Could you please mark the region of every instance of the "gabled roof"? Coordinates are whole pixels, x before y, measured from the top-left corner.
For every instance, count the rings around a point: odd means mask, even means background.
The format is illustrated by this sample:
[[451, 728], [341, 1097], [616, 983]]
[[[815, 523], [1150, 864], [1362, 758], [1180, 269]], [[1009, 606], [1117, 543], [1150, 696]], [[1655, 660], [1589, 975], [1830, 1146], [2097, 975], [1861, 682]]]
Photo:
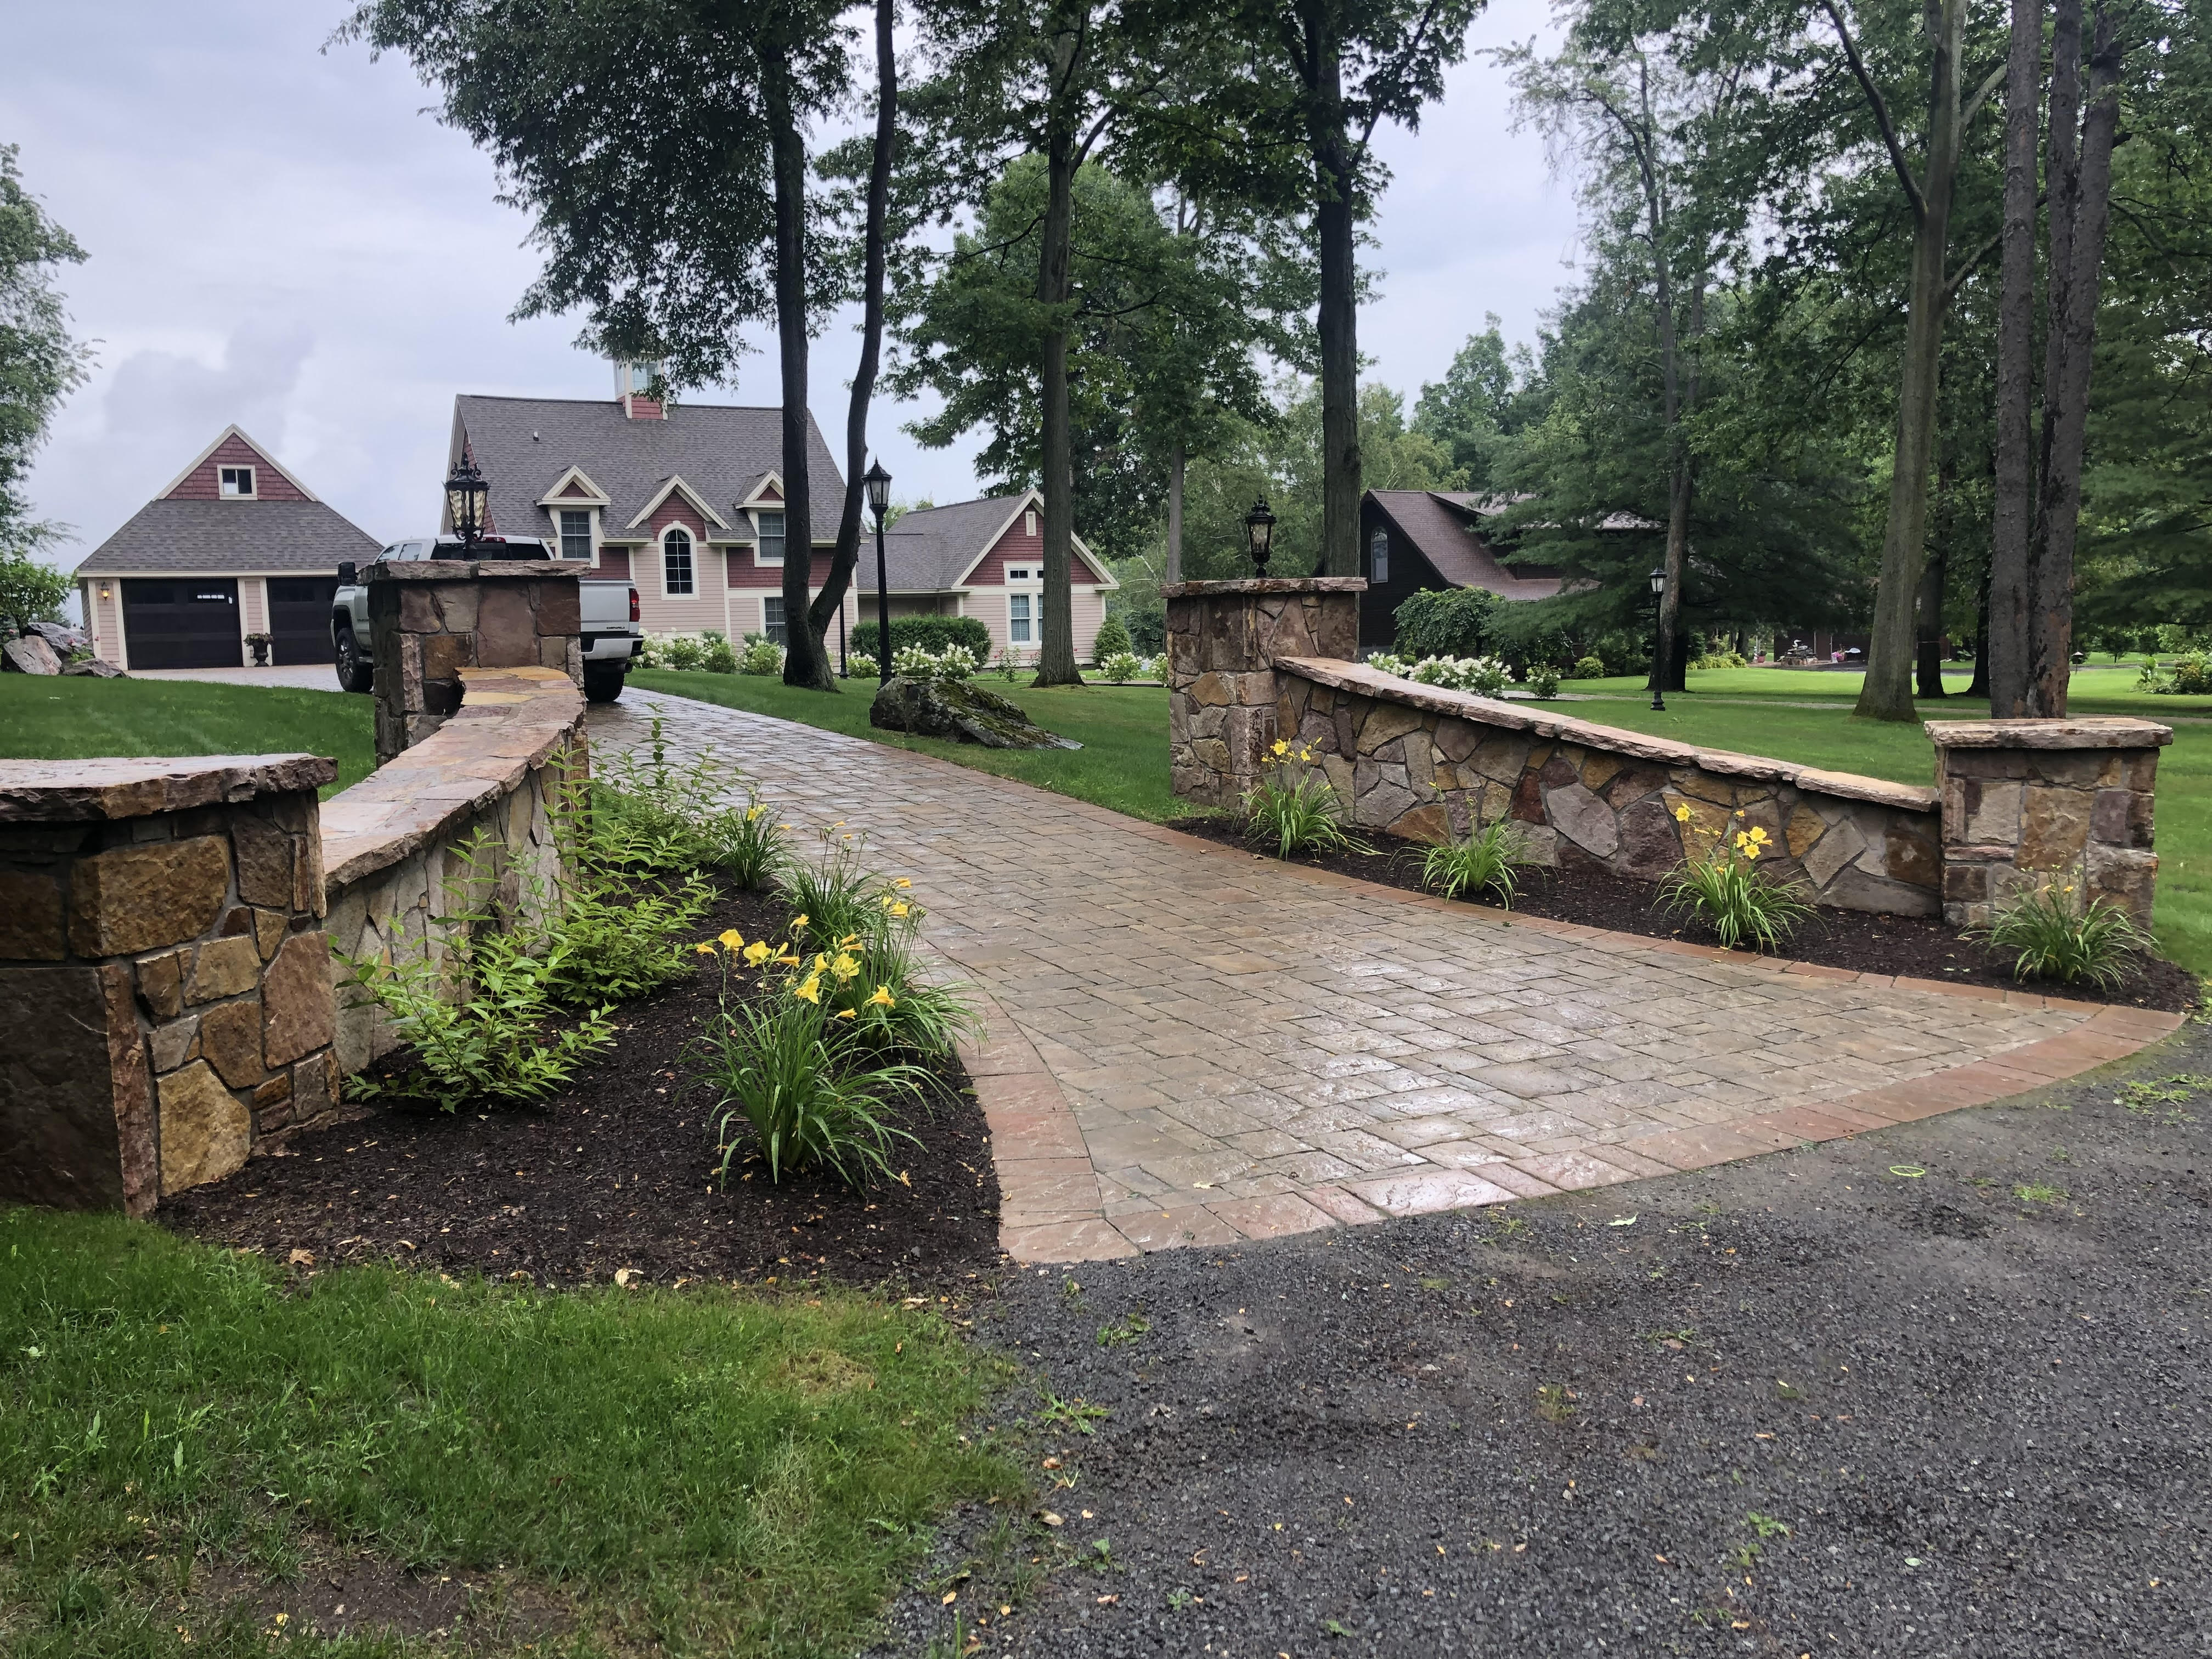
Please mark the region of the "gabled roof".
[[1480, 532], [1476, 519], [1486, 510], [1495, 510], [1495, 502], [1465, 494], [1414, 490], [1368, 491], [1368, 497], [1443, 580], [1459, 587], [1480, 588], [1512, 600], [1550, 598], [1559, 592], [1562, 583], [1559, 575], [1521, 575], [1500, 562]]
[[[318, 500], [313, 492], [281, 465], [265, 448], [249, 437], [237, 423], [227, 427], [158, 494], [157, 499], [176, 495], [200, 468], [234, 440], [237, 446], [252, 453], [254, 463], [268, 466], [309, 502]], [[224, 464], [231, 464], [227, 457]]]
[[[631, 419], [618, 401], [495, 397], [465, 394], [456, 397], [453, 457], [457, 459], [463, 436], [489, 484], [491, 523], [500, 533], [550, 538], [556, 532], [542, 498], [573, 468], [580, 468], [609, 498], [601, 520], [605, 534], [617, 537], [677, 477], [720, 517], [744, 528], [737, 509], [782, 462], [781, 409], [675, 403], [661, 419]], [[808, 452], [813, 540], [834, 540], [842, 502], [843, 479], [810, 416]]]
[[78, 574], [147, 573], [248, 574], [333, 573], [341, 561], [368, 562], [380, 550], [377, 541], [322, 501], [164, 500], [150, 501], [77, 566]]
[[[884, 533], [885, 565], [889, 588], [893, 592], [943, 592], [961, 587], [1024, 507], [1039, 502], [1038, 492], [1031, 491], [907, 511]], [[859, 590], [872, 594], [876, 588], [872, 536], [865, 532], [854, 580]], [[1077, 538], [1073, 549], [1107, 587], [1117, 586], [1107, 567]]]

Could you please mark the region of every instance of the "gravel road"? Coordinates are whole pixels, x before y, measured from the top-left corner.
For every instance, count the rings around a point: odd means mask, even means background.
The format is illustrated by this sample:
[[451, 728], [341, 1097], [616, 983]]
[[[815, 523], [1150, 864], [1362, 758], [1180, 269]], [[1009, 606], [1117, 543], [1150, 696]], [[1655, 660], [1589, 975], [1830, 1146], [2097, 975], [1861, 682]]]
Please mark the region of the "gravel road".
[[972, 1516], [894, 1611], [891, 1653], [1013, 1655], [1039, 1659], [1486, 1654], [2055, 1656], [2211, 1652], [2212, 1432], [2212, 1077], [2191, 1100], [2146, 1098], [2141, 1085], [2212, 1071], [2212, 1028], [2195, 1025], [2112, 1073], [1994, 1107], [1704, 1172], [1499, 1209], [1387, 1224], [1220, 1254], [1186, 1251], [1012, 1278], [979, 1310], [978, 1335], [1024, 1364], [1029, 1379], [1000, 1406], [1057, 1524]]

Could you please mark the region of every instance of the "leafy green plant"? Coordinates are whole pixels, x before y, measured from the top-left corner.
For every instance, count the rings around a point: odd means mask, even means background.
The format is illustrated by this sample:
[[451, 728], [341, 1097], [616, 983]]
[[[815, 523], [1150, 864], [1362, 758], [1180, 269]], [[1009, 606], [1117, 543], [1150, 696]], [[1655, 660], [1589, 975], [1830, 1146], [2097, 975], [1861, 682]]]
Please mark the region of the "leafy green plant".
[[1097, 1423], [1113, 1414], [1110, 1407], [1089, 1403], [1079, 1396], [1073, 1400], [1064, 1400], [1047, 1390], [1042, 1394], [1043, 1404], [1040, 1420], [1049, 1425], [1068, 1428], [1079, 1434], [1091, 1435], [1095, 1433]]
[[1778, 949], [1814, 910], [1791, 884], [1772, 880], [1753, 867], [1771, 840], [1763, 828], [1707, 830], [1696, 823], [1690, 806], [1682, 804], [1674, 811], [1677, 822], [1715, 843], [1701, 854], [1690, 854], [1660, 884], [1659, 903], [1670, 911], [1689, 911], [1712, 930], [1725, 949], [1747, 944], [1760, 952]]
[[1539, 700], [1551, 700], [1559, 695], [1562, 678], [1560, 671], [1555, 665], [1547, 663], [1530, 665], [1526, 673], [1524, 681], [1532, 696]]
[[1102, 623], [1094, 640], [1092, 659], [1103, 671], [1109, 657], [1117, 654], [1134, 654], [1134, 648], [1126, 623], [1117, 616], [1109, 615]]
[[2101, 897], [2081, 903], [2076, 884], [2046, 883], [2002, 904], [1987, 927], [1969, 933], [1985, 940], [1993, 951], [2013, 953], [2015, 979], [2039, 978], [2071, 985], [2085, 980], [2107, 990], [2123, 981], [2132, 970], [2131, 956], [2150, 947], [2153, 940], [2124, 907]]
[[846, 659], [846, 678], [852, 679], [875, 679], [879, 675], [879, 664], [874, 656], [865, 652], [848, 651]]
[[1519, 888], [1518, 871], [1531, 863], [1524, 836], [1510, 822], [1500, 820], [1481, 828], [1462, 840], [1426, 848], [1422, 858], [1421, 887], [1449, 899], [1494, 897], [1502, 907], [1510, 909]]
[[938, 1058], [951, 1055], [961, 1038], [979, 1039], [983, 1028], [961, 985], [932, 981], [920, 969], [916, 940], [923, 910], [908, 896], [908, 884], [902, 879], [882, 884], [876, 894], [876, 908], [854, 950], [860, 963], [860, 978], [883, 994], [857, 1003], [856, 1041], [879, 1048], [894, 1048]]
[[[624, 867], [666, 872], [711, 869], [749, 891], [769, 885], [788, 859], [787, 824], [778, 823], [750, 781], [708, 746], [687, 768], [672, 762], [663, 716], [657, 705], [651, 705], [650, 738], [642, 760], [635, 750], [622, 751], [600, 763], [605, 788], [595, 796], [596, 833], [606, 838], [623, 837], [621, 860]], [[734, 787], [744, 793], [742, 807], [727, 799]]]
[[1500, 602], [1497, 596], [1480, 588], [1420, 590], [1401, 603], [1395, 611], [1395, 649], [1413, 657], [1477, 655], [1494, 645], [1492, 626]]
[[677, 635], [666, 639], [663, 653], [667, 668], [681, 671], [696, 671], [700, 667], [705, 652], [699, 640], [689, 635]]
[[1101, 1327], [1097, 1333], [1097, 1343], [1101, 1349], [1133, 1345], [1150, 1331], [1152, 1323], [1141, 1312], [1132, 1310], [1121, 1320]]
[[1144, 676], [1147, 666], [1144, 660], [1127, 650], [1100, 657], [1097, 662], [1097, 672], [1110, 683], [1124, 684]]
[[731, 675], [738, 670], [738, 659], [734, 647], [721, 632], [709, 629], [702, 632], [702, 652], [701, 665], [704, 672]]
[[1607, 664], [1601, 657], [1593, 654], [1586, 654], [1576, 659], [1571, 677], [1577, 680], [1600, 679], [1607, 677]]
[[785, 649], [770, 640], [763, 638], [747, 641], [733, 665], [735, 671], [751, 676], [774, 676], [782, 673]]
[[878, 879], [866, 872], [862, 862], [863, 838], [840, 822], [817, 831], [821, 850], [817, 859], [791, 858], [775, 878], [777, 892], [794, 914], [793, 937], [805, 948], [817, 951], [842, 948], [843, 941], [864, 938], [883, 913]]
[[[890, 626], [893, 651], [914, 645], [933, 653], [941, 652], [946, 646], [957, 645], [966, 649], [978, 664], [992, 659], [993, 646], [988, 629], [980, 617], [927, 615], [893, 618]], [[852, 647], [880, 660], [879, 629], [875, 621], [860, 623], [853, 630]]]
[[1340, 802], [1332, 785], [1316, 771], [1305, 769], [1286, 782], [1284, 775], [1292, 766], [1310, 769], [1316, 757], [1309, 745], [1293, 748], [1287, 740], [1278, 739], [1261, 760], [1268, 773], [1244, 799], [1247, 838], [1263, 846], [1273, 843], [1278, 858], [1285, 859], [1304, 852], [1372, 852], [1370, 846], [1354, 836], [1344, 823]]
[[1024, 665], [1021, 653], [1010, 643], [1001, 648], [997, 659], [997, 669], [1003, 680], [1011, 683], [1016, 680]]

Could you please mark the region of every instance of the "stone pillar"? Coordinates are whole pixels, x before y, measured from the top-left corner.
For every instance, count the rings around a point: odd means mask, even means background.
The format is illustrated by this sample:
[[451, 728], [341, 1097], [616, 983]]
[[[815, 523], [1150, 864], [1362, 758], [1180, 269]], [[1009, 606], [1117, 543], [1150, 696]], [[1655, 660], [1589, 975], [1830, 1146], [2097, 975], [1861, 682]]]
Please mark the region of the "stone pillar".
[[1275, 736], [1276, 662], [1282, 657], [1356, 659], [1359, 596], [1368, 586], [1363, 578], [1267, 579], [1176, 583], [1162, 588], [1167, 611], [1167, 678], [1170, 693], [1171, 781], [1176, 795], [1209, 806], [1234, 809], [1260, 779], [1260, 758]]
[[1924, 726], [1935, 745], [1942, 813], [1943, 914], [1955, 926], [1981, 926], [2013, 894], [2052, 882], [2075, 884], [2083, 903], [2100, 897], [2123, 906], [2146, 927], [2151, 921], [2158, 860], [2153, 848], [2154, 794], [2159, 748], [2172, 741], [2172, 728], [2142, 719], [2113, 717], [1966, 721], [1930, 720]]
[[580, 690], [582, 682], [580, 596], [577, 573], [543, 560], [433, 561], [376, 565], [368, 574], [368, 606], [374, 678], [377, 752], [380, 766], [437, 730], [460, 707], [462, 668], [550, 668], [566, 674]]
[[146, 1213], [161, 1195], [233, 1173], [260, 1140], [331, 1112], [338, 1099], [317, 790], [336, 775], [332, 762], [307, 755], [0, 763], [0, 1200]]

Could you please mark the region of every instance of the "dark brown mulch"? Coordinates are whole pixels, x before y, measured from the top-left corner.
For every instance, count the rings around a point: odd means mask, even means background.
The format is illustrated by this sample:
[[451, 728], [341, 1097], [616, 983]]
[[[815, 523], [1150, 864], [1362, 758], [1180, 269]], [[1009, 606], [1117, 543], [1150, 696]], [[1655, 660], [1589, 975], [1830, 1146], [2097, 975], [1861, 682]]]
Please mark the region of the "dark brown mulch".
[[[165, 1201], [159, 1217], [173, 1229], [228, 1246], [258, 1249], [281, 1261], [303, 1249], [320, 1266], [368, 1258], [550, 1284], [607, 1279], [619, 1270], [659, 1283], [688, 1279], [943, 1282], [997, 1267], [999, 1192], [983, 1115], [957, 1065], [941, 1070], [926, 1113], [908, 1112], [904, 1123], [921, 1144], [900, 1144], [891, 1161], [906, 1180], [856, 1194], [828, 1179], [788, 1178], [778, 1188], [741, 1151], [726, 1188], [717, 1186], [707, 1097], [685, 1085], [678, 1055], [717, 1004], [720, 971], [703, 957], [690, 979], [617, 1011], [619, 1040], [563, 1091], [536, 1108], [445, 1114], [430, 1106], [380, 1105], [356, 1121], [304, 1133], [228, 1178]], [[698, 930], [702, 939], [734, 926], [749, 939], [781, 929], [782, 907], [756, 895], [722, 899]]]
[[[2042, 992], [2075, 1000], [2180, 1012], [2197, 1005], [2199, 982], [2187, 970], [2159, 957], [2139, 956], [2132, 975], [2109, 993], [2087, 984], [2068, 986], [2015, 980], [2009, 959], [1994, 955], [1941, 920], [1879, 915], [1822, 907], [1790, 941], [1784, 954], [1795, 961], [1850, 970]], [[1717, 945], [1709, 928], [1659, 905], [1658, 885], [1586, 865], [1574, 869], [1524, 869], [1513, 910], [1522, 914], [1649, 937]], [[1376, 850], [1370, 854], [1341, 853], [1301, 858], [1301, 863], [1406, 890], [1420, 890], [1422, 845], [1363, 831]], [[1241, 820], [1222, 813], [1176, 819], [1173, 828], [1209, 841], [1252, 852]]]

